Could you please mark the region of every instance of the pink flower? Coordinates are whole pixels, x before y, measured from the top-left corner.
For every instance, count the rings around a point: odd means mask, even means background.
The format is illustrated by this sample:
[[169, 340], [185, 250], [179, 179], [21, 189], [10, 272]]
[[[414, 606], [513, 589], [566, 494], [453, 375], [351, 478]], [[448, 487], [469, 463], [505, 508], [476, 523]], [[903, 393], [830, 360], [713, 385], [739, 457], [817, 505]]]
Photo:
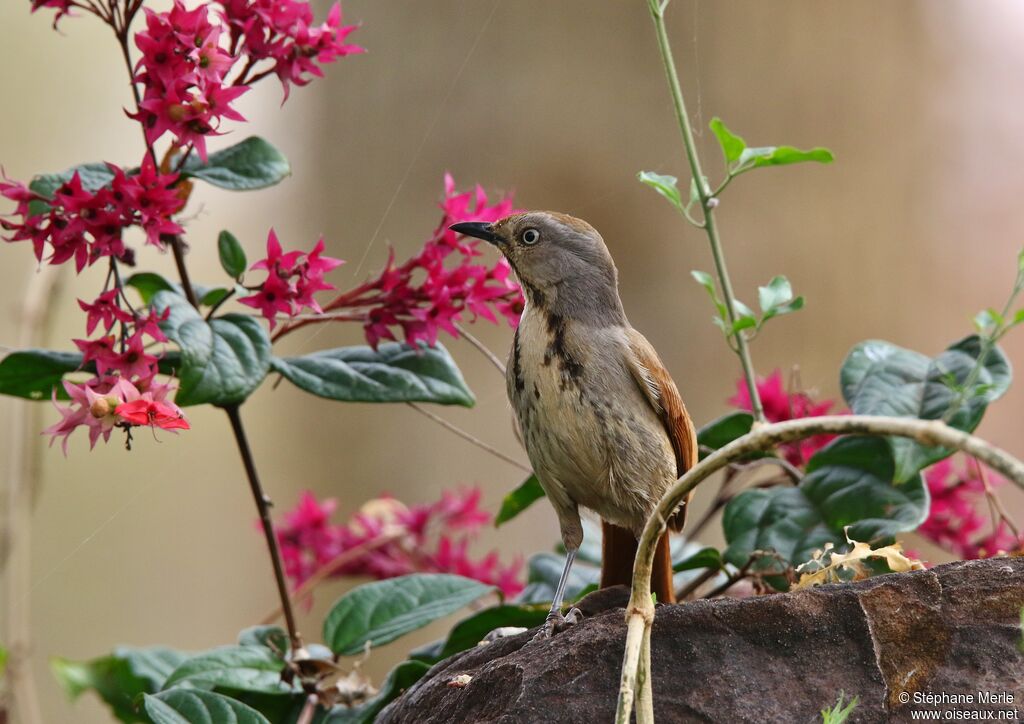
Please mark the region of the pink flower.
[[63, 453], [67, 455], [68, 437], [79, 427], [87, 427], [91, 450], [101, 437], [108, 442], [113, 428], [134, 425], [147, 425], [169, 429], [189, 429], [180, 409], [165, 399], [172, 390], [171, 385], [148, 380], [140, 381], [138, 387], [123, 377], [116, 375], [103, 375], [81, 384], [64, 381], [63, 386], [70, 399], [70, 405], [64, 406], [57, 401], [55, 389], [52, 402], [61, 416], [60, 420], [42, 432], [51, 436], [51, 445], [60, 437]]
[[202, 4], [189, 11], [181, 0], [175, 0], [168, 12], [156, 12], [146, 7], [146, 29], [135, 34], [135, 43], [142, 55], [137, 65], [135, 79], [144, 86], [143, 99], [137, 111], [128, 115], [141, 123], [151, 145], [167, 132], [175, 136], [175, 143], [180, 146], [192, 145], [204, 161], [207, 157], [206, 137], [219, 134], [221, 119], [244, 120], [230, 105], [249, 88], [244, 85], [224, 86], [224, 77], [237, 60], [219, 44], [222, 26], [209, 21], [207, 4]]
[[401, 265], [396, 264], [393, 251], [378, 276], [352, 291], [343, 294], [327, 305], [329, 309], [361, 309], [365, 335], [369, 344], [375, 348], [381, 340], [396, 340], [399, 329], [407, 344], [435, 344], [441, 330], [456, 338], [459, 334], [456, 324], [468, 317], [471, 322], [480, 317], [494, 323], [501, 315], [514, 327], [523, 309], [523, 297], [518, 285], [512, 280], [507, 262], [503, 258], [491, 266], [480, 262], [479, 240], [461, 236], [450, 230], [448, 226], [463, 221], [495, 221], [515, 211], [510, 197], [490, 206], [484, 190], [478, 186], [471, 192], [457, 193], [451, 176], [447, 173], [444, 180], [445, 196], [441, 204], [442, 219], [419, 253]]
[[115, 322], [130, 323], [133, 319], [131, 314], [121, 308], [117, 303], [119, 292], [116, 288], [100, 294], [92, 303], [87, 303], [80, 299], [78, 301], [80, 308], [87, 313], [86, 333], [91, 335], [98, 324], [102, 322], [104, 331], [109, 331]]
[[315, 77], [323, 76], [320, 66], [333, 62], [340, 57], [365, 52], [363, 48], [345, 43], [345, 39], [357, 26], [342, 26], [342, 14], [340, 4], [332, 5], [325, 22], [316, 27], [309, 2], [298, 0], [217, 0], [222, 8], [221, 15], [230, 28], [232, 47], [239, 47], [239, 53], [248, 56], [248, 62], [253, 64], [266, 59], [272, 62], [271, 72], [277, 75], [281, 82], [287, 100], [291, 84], [302, 86], [307, 84]]
[[[987, 535], [983, 534], [988, 518], [978, 510], [978, 505], [985, 492], [985, 487], [975, 463], [962, 461], [954, 465], [954, 458], [947, 458], [928, 468], [923, 475], [931, 497], [929, 517], [918, 529], [919, 533], [963, 559], [985, 558], [1003, 551], [1013, 551], [1021, 545], [1001, 520]], [[1001, 485], [1006, 481], [990, 469], [985, 473], [992, 487]]]
[[0, 194], [16, 203], [15, 213], [1, 220], [0, 226], [12, 233], [4, 238], [8, 241], [31, 241], [36, 258], [42, 262], [49, 247], [48, 262], [54, 266], [73, 259], [77, 272], [105, 257], [126, 258], [129, 250], [124, 246], [123, 233], [128, 226], [140, 226], [146, 233], [148, 242], [158, 246], [160, 234], [181, 232], [181, 227], [170, 218], [182, 208], [183, 202], [173, 190], [177, 174], [158, 174], [151, 160], [144, 160], [137, 175], [129, 176], [120, 168], [112, 164], [107, 165], [114, 177], [109, 186], [91, 192], [84, 185], [77, 170], [68, 181], [56, 189], [52, 199], [47, 199], [21, 184], [6, 179], [0, 183]]
[[324, 274], [342, 264], [341, 260], [323, 256], [324, 246], [322, 237], [308, 254], [298, 251], [284, 253], [275, 232], [271, 228], [267, 243], [267, 257], [253, 264], [250, 269], [266, 271], [268, 276], [255, 293], [239, 299], [240, 303], [258, 309], [269, 322], [272, 330], [276, 323], [277, 315], [293, 316], [299, 313], [304, 306], [318, 313], [323, 311], [312, 295], [320, 291], [334, 289], [334, 286], [324, 281]]
[[[790, 393], [785, 390], [781, 370], [775, 370], [768, 378], [757, 378], [756, 385], [767, 420], [771, 422], [779, 422], [794, 419], [821, 416], [829, 413], [835, 402], [831, 400], [816, 402], [805, 392]], [[835, 435], [820, 435], [779, 446], [786, 460], [795, 466], [802, 466], [818, 451], [834, 439]], [[728, 403], [739, 409], [751, 411], [752, 407], [750, 396], [745, 380], [741, 378], [736, 382], [737, 394], [729, 399]]]
[[512, 596], [524, 588], [520, 576], [522, 561], [518, 559], [507, 565], [502, 564], [495, 551], [477, 559], [469, 550], [472, 539], [482, 526], [490, 522], [492, 516], [478, 506], [482, 494], [477, 488], [465, 491], [446, 491], [435, 503], [407, 506], [388, 496], [369, 501], [344, 524], [330, 522], [338, 503], [330, 499], [320, 502], [310, 493], [304, 493], [295, 509], [286, 513], [277, 533], [287, 573], [296, 587], [321, 568], [347, 556], [352, 558], [332, 572], [334, 576], [359, 575], [383, 579], [418, 571], [456, 573], [499, 587], [505, 595]]

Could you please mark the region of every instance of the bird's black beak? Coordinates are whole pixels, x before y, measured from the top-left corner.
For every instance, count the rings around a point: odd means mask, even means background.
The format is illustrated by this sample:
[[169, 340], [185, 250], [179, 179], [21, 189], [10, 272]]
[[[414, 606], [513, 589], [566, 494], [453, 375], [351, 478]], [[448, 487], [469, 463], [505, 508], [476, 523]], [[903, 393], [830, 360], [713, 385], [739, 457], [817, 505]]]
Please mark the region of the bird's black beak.
[[499, 237], [494, 233], [492, 224], [484, 222], [462, 222], [450, 226], [449, 228], [457, 233], [481, 239], [495, 245], [500, 245]]

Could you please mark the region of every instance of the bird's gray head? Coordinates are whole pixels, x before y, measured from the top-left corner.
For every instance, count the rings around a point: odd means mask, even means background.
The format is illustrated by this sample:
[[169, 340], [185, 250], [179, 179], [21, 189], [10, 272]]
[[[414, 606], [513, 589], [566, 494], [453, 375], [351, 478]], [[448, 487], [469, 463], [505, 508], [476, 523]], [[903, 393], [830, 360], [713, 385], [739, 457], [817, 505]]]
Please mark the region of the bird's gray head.
[[617, 288], [617, 270], [602, 237], [589, 223], [558, 212], [532, 211], [508, 216], [494, 223], [466, 222], [453, 225], [451, 230], [485, 240], [495, 245], [508, 260], [531, 304], [553, 314], [586, 323], [615, 324], [625, 322]]

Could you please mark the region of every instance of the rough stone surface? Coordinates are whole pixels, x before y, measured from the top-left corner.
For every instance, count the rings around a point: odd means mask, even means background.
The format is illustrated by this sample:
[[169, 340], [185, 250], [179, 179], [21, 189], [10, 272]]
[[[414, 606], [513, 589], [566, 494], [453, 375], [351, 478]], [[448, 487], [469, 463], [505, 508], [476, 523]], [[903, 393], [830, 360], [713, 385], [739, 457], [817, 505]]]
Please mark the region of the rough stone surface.
[[[924, 571], [882, 576], [855, 584], [832, 585], [799, 592], [745, 599], [721, 599], [658, 607], [652, 641], [655, 711], [658, 722], [821, 722], [820, 709], [833, 705], [841, 691], [861, 700], [849, 722], [911, 722], [911, 710], [939, 712], [938, 720], [951, 720], [950, 710], [960, 710], [957, 720], [985, 718], [990, 709], [995, 720], [1024, 720], [1024, 654], [1021, 650], [1020, 614], [1024, 603], [1024, 557], [948, 564]], [[432, 722], [584, 722], [594, 724], [613, 721], [625, 637], [624, 608], [628, 593], [622, 588], [597, 592], [583, 601], [586, 619], [543, 642], [529, 643], [533, 631], [484, 645], [442, 661], [380, 715], [378, 722], [426, 724]], [[920, 698], [929, 695], [972, 695], [975, 703], [929, 704]], [[979, 703], [979, 691], [1003, 695], [1002, 703]], [[467, 685], [455, 688], [447, 683], [461, 674], [472, 677]]]

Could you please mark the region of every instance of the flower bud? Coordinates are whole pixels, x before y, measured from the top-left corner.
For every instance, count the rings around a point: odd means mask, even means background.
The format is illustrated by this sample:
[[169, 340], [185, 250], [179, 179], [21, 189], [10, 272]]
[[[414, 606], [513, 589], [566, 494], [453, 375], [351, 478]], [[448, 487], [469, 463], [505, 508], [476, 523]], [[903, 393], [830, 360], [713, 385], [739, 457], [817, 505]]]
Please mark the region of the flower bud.
[[101, 418], [105, 417], [111, 413], [115, 406], [111, 404], [108, 398], [100, 397], [93, 401], [90, 407], [90, 414], [96, 418]]

